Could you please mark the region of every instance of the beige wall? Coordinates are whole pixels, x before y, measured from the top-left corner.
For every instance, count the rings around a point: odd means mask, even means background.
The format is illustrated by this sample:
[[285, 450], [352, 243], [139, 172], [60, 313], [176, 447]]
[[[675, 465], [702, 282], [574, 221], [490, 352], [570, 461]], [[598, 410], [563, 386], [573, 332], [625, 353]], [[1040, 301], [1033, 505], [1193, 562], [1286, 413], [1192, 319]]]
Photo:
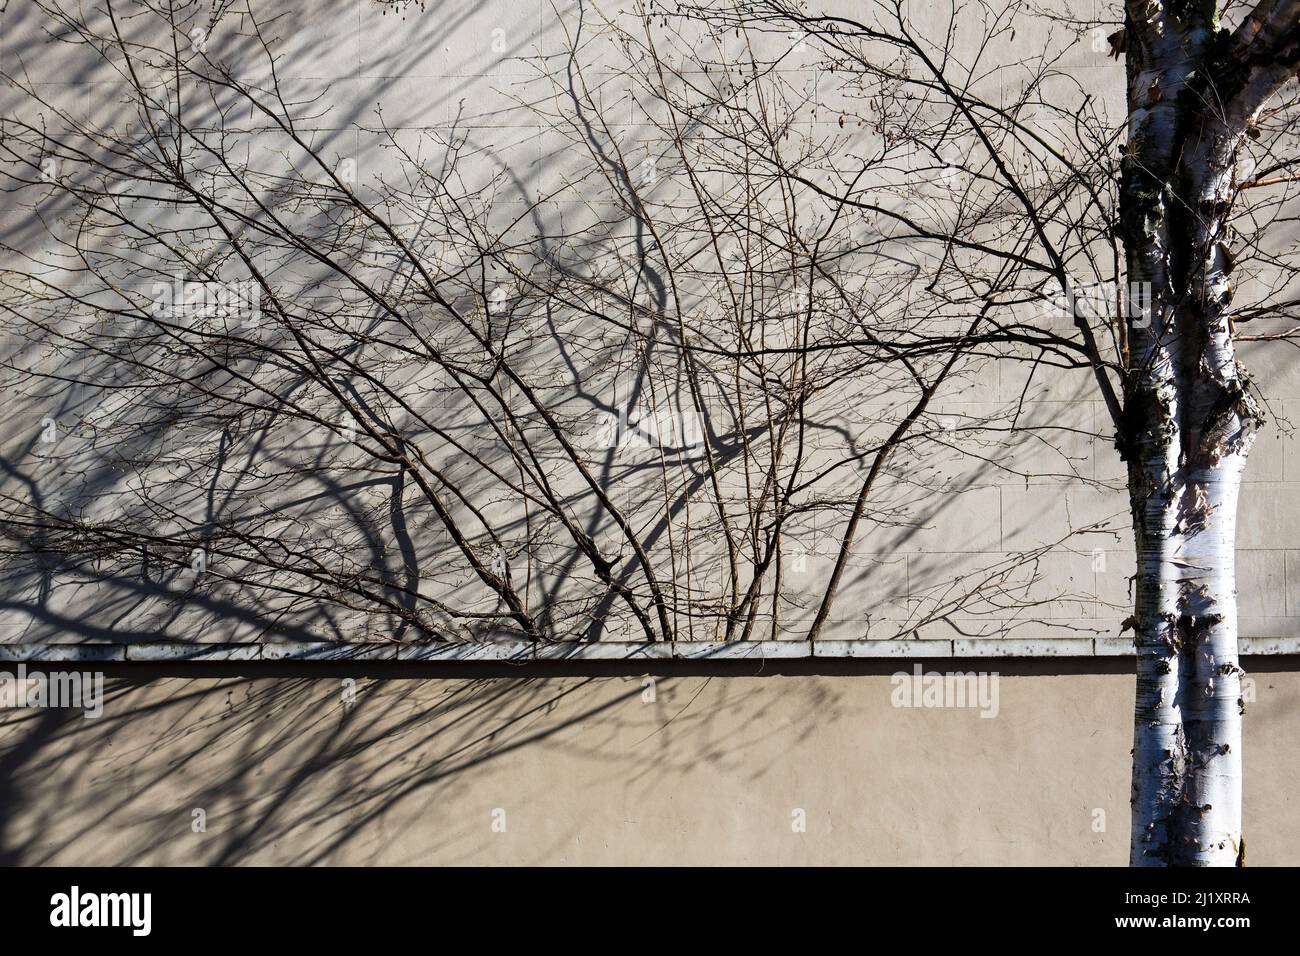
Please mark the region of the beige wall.
[[[1002, 662], [999, 716], [985, 720], [974, 710], [897, 709], [890, 705], [890, 672], [910, 664], [829, 662], [815, 675], [805, 666], [767, 664], [769, 676], [738, 676], [756, 669], [697, 666], [656, 677], [654, 703], [643, 702], [642, 676], [599, 668], [431, 671], [405, 679], [373, 666], [368, 676], [337, 667], [189, 677], [134, 671], [131, 686], [110, 679], [105, 715], [96, 721], [55, 711], [0, 711], [0, 861], [25, 863], [752, 864], [1124, 864], [1132, 685], [1127, 662]], [[1300, 861], [1300, 824], [1291, 805], [1300, 780], [1292, 746], [1300, 721], [1300, 666], [1292, 658], [1261, 662], [1246, 728], [1246, 835], [1252, 865]], [[346, 678], [356, 679], [357, 703], [345, 711], [341, 692]], [[207, 811], [207, 833], [190, 832], [193, 809]], [[807, 832], [792, 833], [792, 812], [806, 810]], [[505, 810], [505, 833], [493, 833], [493, 810]], [[1094, 809], [1106, 811], [1106, 832], [1093, 832]], [[172, 675], [213, 675], [208, 664]]]
[[[973, 710], [899, 710], [890, 705], [889, 663], [767, 664], [768, 677], [737, 668], [664, 666], [652, 704], [625, 665], [444, 670], [226, 665], [124, 670], [99, 721], [48, 711], [0, 712], [0, 861], [31, 863], [1121, 863], [1125, 862], [1132, 681], [1127, 660], [1080, 663], [985, 661], [936, 666], [1001, 668], [999, 717], [984, 720]], [[982, 444], [973, 465], [926, 448], [922, 462], [906, 462], [892, 492], [908, 503], [920, 478], [935, 488], [904, 522], [863, 529], [828, 637], [950, 639], [964, 635], [1042, 639], [1116, 636], [1129, 607], [1128, 499], [1104, 414], [1086, 376], [1043, 375], [1027, 389], [1022, 365], [968, 368], [934, 404], [936, 422], [992, 421], [1012, 407], [1023, 425], [1068, 427], [1061, 449]], [[533, 52], [554, 54], [573, 23], [537, 0], [491, 5], [462, 0], [399, 18], [370, 1], [258, 6], [281, 11], [279, 73], [294, 94], [334, 108], [316, 120], [322, 144], [357, 165], [360, 191], [403, 171], [379, 136], [364, 131], [379, 101], [400, 143], [426, 148], [453, 129], [467, 137], [480, 173], [509, 168], [525, 196], [548, 188], [573, 159], [568, 142], [512, 100]], [[1300, 402], [1295, 353], [1257, 343], [1242, 350], [1277, 415], [1255, 449], [1241, 500], [1241, 633], [1248, 638], [1300, 637], [1300, 610], [1291, 595], [1300, 557], [1300, 437], [1282, 426]], [[0, 643], [252, 639], [267, 615], [214, 609], [207, 620], [125, 607], [146, 602], [133, 576], [118, 589], [72, 584], [45, 570], [39, 579], [9, 576], [0, 606]], [[1294, 755], [1300, 664], [1278, 658], [1256, 662], [1258, 699], [1247, 719], [1246, 829], [1251, 863], [1300, 863], [1300, 826], [1287, 806], [1298, 780]], [[0, 20], [0, 66], [24, 69], [45, 96], [75, 114], [130, 125], [114, 77], [73, 70], [65, 44], [55, 56], [42, 40], [46, 24], [31, 4], [9, 4]], [[100, 397], [76, 403], [9, 389], [0, 447], [47, 494], [78, 473], [35, 443], [46, 415], [72, 436], [86, 430]], [[840, 528], [828, 522], [804, 539], [808, 568], [786, 573], [785, 636], [800, 637], [830, 564]], [[1066, 42], [1062, 70], [1114, 110], [1123, 95], [1123, 67], [1087, 34]], [[595, 64], [630, 145], [649, 127], [621, 63]], [[839, 137], [846, 105], [837, 81], [823, 74], [811, 88], [822, 115], [807, 130]], [[36, 218], [9, 207], [0, 211], [0, 233], [25, 252], [45, 242]], [[948, 613], [954, 577], [982, 581], [1011, 563], [1005, 594], [983, 594]], [[1046, 22], [1025, 21], [1013, 59], [1049, 46]], [[422, 558], [446, 545], [412, 522]], [[583, 387], [613, 408], [621, 392], [598, 380]], [[342, 681], [357, 680], [358, 703], [343, 708]], [[190, 832], [194, 809], [207, 811], [207, 833]], [[791, 832], [794, 810], [806, 811], [807, 832]], [[492, 832], [493, 809], [505, 810], [506, 833]], [[216, 32], [212, 49], [227, 52], [231, 33]], [[1093, 832], [1094, 810], [1106, 812], [1106, 832]], [[1011, 68], [998, 81], [1014, 90]]]

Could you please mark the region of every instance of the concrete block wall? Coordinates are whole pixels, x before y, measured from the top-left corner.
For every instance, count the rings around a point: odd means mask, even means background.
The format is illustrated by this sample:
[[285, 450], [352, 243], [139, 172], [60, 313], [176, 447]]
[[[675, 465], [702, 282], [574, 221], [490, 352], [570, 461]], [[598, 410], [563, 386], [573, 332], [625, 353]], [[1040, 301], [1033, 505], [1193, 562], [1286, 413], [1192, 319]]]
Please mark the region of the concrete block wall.
[[[1110, 443], [1108, 422], [1085, 374], [1028, 374], [1022, 364], [998, 362], [974, 366], [935, 402], [935, 422], [979, 422], [1018, 406], [1018, 421], [1040, 430], [1011, 444], [991, 438], [978, 457], [930, 446], [890, 474], [882, 498], [907, 501], [912, 516], [906, 528], [883, 523], [862, 535], [826, 638], [836, 647], [866, 647], [885, 640], [963, 642], [1004, 639], [1030, 654], [1124, 646], [1119, 624], [1128, 614], [1132, 560], [1122, 468]], [[486, 184], [505, 172], [515, 185], [496, 194], [503, 209], [556, 186], [570, 167], [570, 140], [523, 104], [556, 94], [538, 83], [538, 65], [552, 64], [569, 36], [627, 12], [616, 3], [556, 5], [530, 0], [508, 5], [457, 0], [419, 6], [337, 0], [322, 4], [254, 5], [277, 48], [276, 77], [314, 118], [305, 125], [314, 141], [341, 160], [354, 160], [363, 194], [381, 177], [396, 177], [413, 156], [433, 165], [440, 136], [463, 135], [472, 160], [463, 173]], [[1300, 635], [1300, 601], [1292, 597], [1300, 571], [1297, 443], [1287, 420], [1300, 398], [1296, 362], [1287, 351], [1261, 343], [1242, 350], [1276, 416], [1255, 447], [1241, 501], [1239, 574], [1241, 633], [1262, 647], [1289, 648]], [[152, 644], [173, 639], [240, 647], [261, 622], [234, 619], [163, 632], [156, 614], [132, 626], [97, 627], [112, 600], [81, 585], [56, 590], [58, 604], [32, 613], [30, 582], [0, 612], [0, 639], [12, 643]], [[1118, 122], [1123, 108], [1123, 71], [1094, 30], [1076, 38], [1027, 16], [1014, 39], [1003, 37], [985, 56], [1009, 64], [989, 73], [1005, 102], [1014, 98], [1023, 79], [1011, 65], [1014, 48], [1054, 50], [1062, 98], [1086, 90], [1092, 108]], [[76, 113], [130, 122], [112, 77], [70, 69], [43, 33], [47, 25], [30, 3], [7, 6], [0, 35], [0, 68], [32, 77], [59, 104]], [[843, 525], [827, 519], [798, 540], [784, 588], [791, 601], [774, 639], [801, 641]], [[615, 50], [594, 39], [585, 52], [602, 118], [634, 142], [656, 105], [635, 90]], [[808, 134], [837, 130], [847, 102], [838, 80], [795, 58], [788, 67], [790, 82], [812, 92]], [[246, 60], [249, 79], [266, 83], [271, 75], [247, 44], [248, 21], [233, 17], [192, 41]], [[26, 447], [50, 408], [49, 400], [6, 395], [5, 448]], [[22, 241], [36, 241], [16, 210], [4, 210], [4, 229]], [[309, 630], [282, 638], [290, 643], [339, 638]], [[570, 190], [554, 200], [578, 208], [588, 197]], [[1096, 3], [1079, 4], [1081, 17], [1099, 16]], [[910, 14], [922, 30], [929, 14], [918, 9]], [[423, 543], [435, 551], [441, 544], [431, 531]]]

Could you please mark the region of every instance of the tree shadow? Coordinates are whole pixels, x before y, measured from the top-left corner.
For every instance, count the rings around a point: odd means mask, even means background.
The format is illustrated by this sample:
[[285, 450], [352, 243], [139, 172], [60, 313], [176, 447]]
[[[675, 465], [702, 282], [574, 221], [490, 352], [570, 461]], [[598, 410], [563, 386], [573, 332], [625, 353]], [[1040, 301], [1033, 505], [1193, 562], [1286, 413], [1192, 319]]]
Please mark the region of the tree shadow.
[[[670, 798], [681, 776], [699, 761], [716, 762], [753, 780], [780, 770], [765, 742], [777, 733], [793, 742], [837, 709], [836, 694], [821, 687], [797, 689], [783, 699], [779, 720], [764, 695], [733, 688], [708, 702], [700, 697], [708, 675], [602, 676], [595, 674], [460, 677], [449, 680], [401, 671], [344, 667], [268, 675], [263, 669], [192, 678], [159, 668], [110, 674], [102, 718], [55, 710], [5, 712], [0, 730], [0, 860], [9, 865], [88, 864], [278, 864], [478, 862], [491, 855], [496, 823], [511, 832], [539, 825], [537, 801], [550, 805], [558, 784], [548, 766], [583, 766], [585, 787], [632, 788], [647, 799]], [[575, 817], [526, 840], [542, 860], [582, 829]]]

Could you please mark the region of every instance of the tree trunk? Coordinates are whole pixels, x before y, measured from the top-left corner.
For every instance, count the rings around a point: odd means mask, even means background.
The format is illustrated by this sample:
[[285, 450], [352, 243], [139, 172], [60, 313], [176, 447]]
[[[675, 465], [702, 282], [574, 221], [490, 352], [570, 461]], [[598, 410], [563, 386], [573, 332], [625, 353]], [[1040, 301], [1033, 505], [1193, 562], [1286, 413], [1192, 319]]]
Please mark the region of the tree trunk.
[[1210, 33], [1186, 30], [1149, 31], [1129, 39], [1130, 138], [1122, 167], [1121, 220], [1130, 284], [1129, 344], [1120, 448], [1127, 461], [1137, 556], [1134, 626], [1137, 655], [1131, 850], [1131, 865], [1233, 865], [1245, 856], [1241, 828], [1241, 670], [1238, 664], [1234, 554], [1237, 495], [1259, 414], [1235, 355], [1230, 317], [1232, 257], [1228, 237], [1237, 155], [1246, 134], [1247, 119], [1227, 112], [1207, 113], [1199, 80], [1211, 63]]
[[[1238, 665], [1234, 556], [1235, 508], [1245, 454], [1230, 454], [1214, 466], [1181, 471], [1172, 476], [1168, 493], [1146, 494], [1135, 509], [1138, 568], [1135, 616], [1137, 671], [1133, 774], [1131, 864], [1136, 865], [1233, 865], [1241, 855], [1241, 670]], [[1145, 485], [1148, 473], [1137, 465], [1139, 487]]]

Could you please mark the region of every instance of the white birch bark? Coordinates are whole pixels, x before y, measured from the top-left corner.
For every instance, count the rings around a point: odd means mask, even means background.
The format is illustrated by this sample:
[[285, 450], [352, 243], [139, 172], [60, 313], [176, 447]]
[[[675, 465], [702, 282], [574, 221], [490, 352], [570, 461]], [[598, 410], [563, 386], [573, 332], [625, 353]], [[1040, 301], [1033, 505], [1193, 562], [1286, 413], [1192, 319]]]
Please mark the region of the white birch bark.
[[1138, 559], [1133, 625], [1138, 655], [1133, 774], [1131, 860], [1132, 865], [1232, 865], [1244, 859], [1241, 792], [1242, 712], [1234, 565], [1236, 510], [1245, 464], [1259, 416], [1231, 340], [1232, 259], [1228, 221], [1235, 195], [1237, 156], [1267, 92], [1294, 76], [1294, 50], [1256, 47], [1275, 21], [1295, 33], [1297, 4], [1267, 1], [1233, 36], [1215, 27], [1213, 6], [1129, 3], [1126, 31], [1130, 124], [1122, 190], [1122, 224], [1130, 281], [1149, 294], [1150, 310], [1131, 309], [1125, 429], [1120, 442], [1127, 460]]

